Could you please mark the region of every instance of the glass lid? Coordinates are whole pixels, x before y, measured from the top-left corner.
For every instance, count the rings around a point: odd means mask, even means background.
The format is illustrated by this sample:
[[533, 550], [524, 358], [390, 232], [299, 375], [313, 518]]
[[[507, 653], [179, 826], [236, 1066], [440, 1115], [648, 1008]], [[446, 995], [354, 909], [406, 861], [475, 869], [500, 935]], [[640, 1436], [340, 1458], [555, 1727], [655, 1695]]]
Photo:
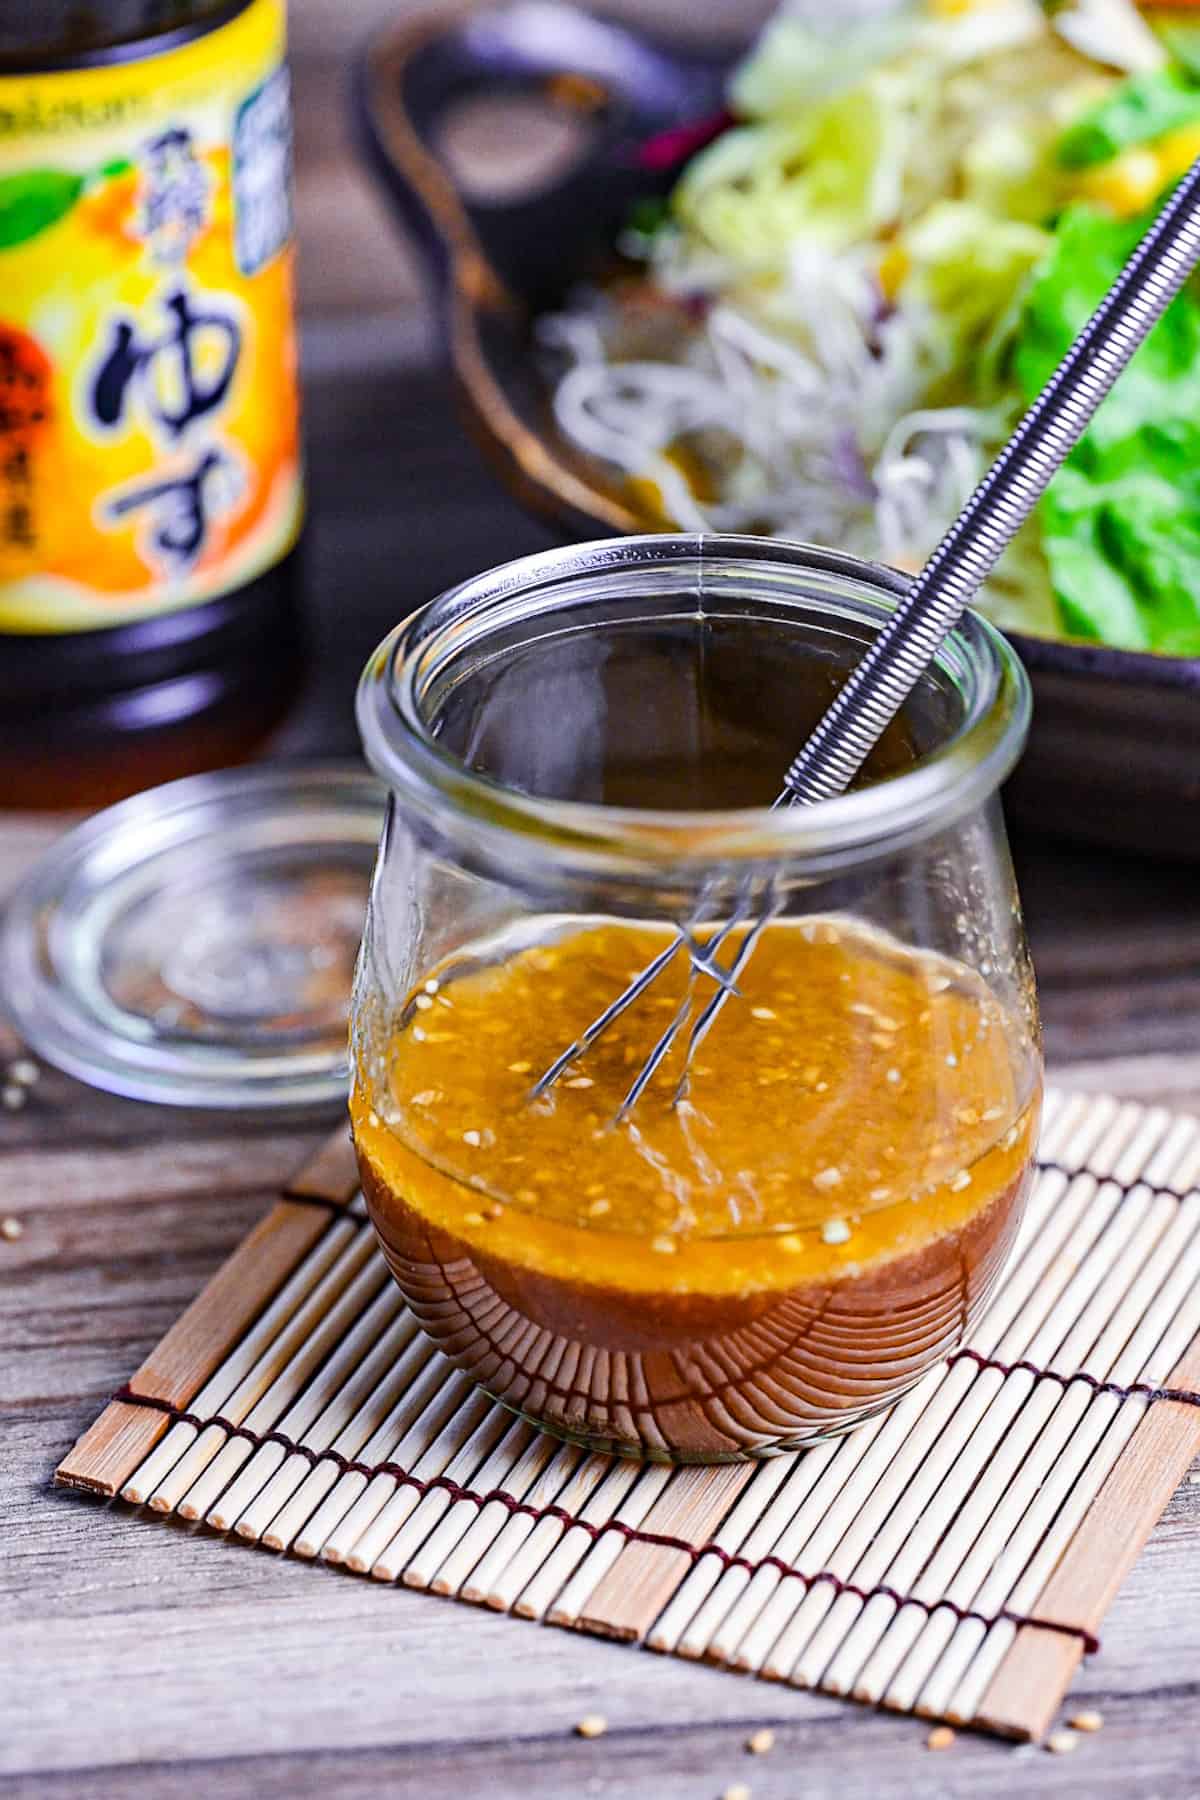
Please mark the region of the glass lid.
[[243, 1108], [311, 1107], [344, 1101], [348, 1086], [347, 1023], [354, 966], [384, 809], [385, 788], [358, 765], [258, 766], [183, 779], [117, 804], [66, 835], [41, 859], [13, 893], [0, 920], [0, 1003], [26, 1042], [46, 1060], [91, 1085], [134, 1098], [189, 1106]]

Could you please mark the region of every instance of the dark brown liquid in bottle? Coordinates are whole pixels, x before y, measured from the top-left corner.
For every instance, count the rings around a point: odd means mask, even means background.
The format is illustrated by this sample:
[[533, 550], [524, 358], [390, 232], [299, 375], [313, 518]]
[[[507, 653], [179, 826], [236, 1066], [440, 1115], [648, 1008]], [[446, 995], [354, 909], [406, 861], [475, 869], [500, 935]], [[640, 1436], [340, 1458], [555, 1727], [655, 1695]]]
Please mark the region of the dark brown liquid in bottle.
[[303, 663], [297, 551], [264, 575], [212, 602], [109, 629], [38, 636], [0, 634], [0, 806], [45, 809], [98, 806], [177, 777], [235, 763], [251, 755], [286, 714], [299, 686]]

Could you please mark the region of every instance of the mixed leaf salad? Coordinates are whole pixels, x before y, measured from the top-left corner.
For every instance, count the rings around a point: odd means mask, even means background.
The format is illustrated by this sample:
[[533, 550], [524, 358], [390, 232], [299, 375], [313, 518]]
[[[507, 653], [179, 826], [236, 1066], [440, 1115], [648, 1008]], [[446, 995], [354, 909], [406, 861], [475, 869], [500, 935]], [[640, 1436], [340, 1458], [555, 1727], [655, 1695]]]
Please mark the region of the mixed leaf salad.
[[[560, 361], [554, 397], [560, 427], [580, 448], [621, 468], [645, 510], [688, 529], [748, 530], [822, 542], [911, 569], [920, 565], [1200, 147], [1200, 10], [1140, 11], [1128, 0], [806, 0], [792, 0], [731, 78], [728, 124], [686, 165], [666, 204], [636, 218], [623, 247], [639, 266], [542, 323]], [[1167, 312], [997, 571], [983, 602], [1002, 625], [1174, 655], [1200, 655], [1200, 285], [1192, 284]]]

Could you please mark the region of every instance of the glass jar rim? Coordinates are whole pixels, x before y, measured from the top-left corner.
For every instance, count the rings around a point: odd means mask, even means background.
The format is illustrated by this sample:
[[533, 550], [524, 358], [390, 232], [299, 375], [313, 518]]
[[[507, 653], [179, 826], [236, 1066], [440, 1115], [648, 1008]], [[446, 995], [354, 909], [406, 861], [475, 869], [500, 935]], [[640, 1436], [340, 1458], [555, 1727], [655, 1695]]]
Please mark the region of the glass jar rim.
[[405, 802], [444, 825], [448, 816], [484, 849], [518, 848], [526, 864], [542, 852], [557, 863], [646, 869], [750, 861], [783, 861], [825, 875], [872, 854], [890, 852], [941, 830], [983, 802], [1007, 778], [1023, 747], [1032, 713], [1029, 679], [1014, 649], [997, 629], [975, 612], [967, 611], [939, 651], [938, 667], [949, 657], [968, 679], [964, 716], [950, 735], [910, 767], [880, 782], [810, 806], [686, 811], [632, 808], [543, 796], [507, 786], [471, 769], [438, 743], [422, 710], [421, 700], [432, 671], [478, 636], [512, 620], [514, 605], [551, 605], [583, 580], [612, 580], [646, 571], [694, 569], [702, 584], [705, 567], [733, 576], [786, 578], [777, 594], [819, 605], [822, 595], [803, 588], [802, 577], [818, 578], [865, 622], [881, 624], [907, 588], [907, 578], [894, 569], [817, 546], [750, 535], [661, 533], [606, 539], [535, 553], [473, 576], [426, 603], [385, 637], [366, 664], [357, 693], [357, 717], [365, 753], [373, 768]]

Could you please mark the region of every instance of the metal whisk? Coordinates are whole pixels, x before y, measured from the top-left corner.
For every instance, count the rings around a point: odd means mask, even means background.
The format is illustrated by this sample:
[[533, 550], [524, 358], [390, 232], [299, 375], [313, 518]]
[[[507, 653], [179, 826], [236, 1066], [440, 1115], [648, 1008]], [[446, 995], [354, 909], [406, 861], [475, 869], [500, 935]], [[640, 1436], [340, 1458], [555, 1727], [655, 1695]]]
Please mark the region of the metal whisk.
[[[1005, 446], [789, 767], [775, 806], [810, 804], [843, 793], [1032, 509], [1135, 352], [1200, 261], [1200, 159], [1179, 185]], [[695, 937], [712, 897], [705, 893], [692, 919], [539, 1079], [534, 1095], [547, 1091], [647, 989], [681, 950], [689, 951], [694, 977], [678, 1010], [639, 1070], [618, 1110], [618, 1120], [631, 1110], [691, 1017], [695, 975], [708, 975], [717, 987], [692, 1024], [674, 1100], [682, 1098], [695, 1051], [738, 986], [736, 982], [765, 926], [779, 909], [771, 877], [740, 890], [732, 914], [704, 944]], [[752, 924], [726, 967], [716, 955], [731, 933], [752, 916]]]

